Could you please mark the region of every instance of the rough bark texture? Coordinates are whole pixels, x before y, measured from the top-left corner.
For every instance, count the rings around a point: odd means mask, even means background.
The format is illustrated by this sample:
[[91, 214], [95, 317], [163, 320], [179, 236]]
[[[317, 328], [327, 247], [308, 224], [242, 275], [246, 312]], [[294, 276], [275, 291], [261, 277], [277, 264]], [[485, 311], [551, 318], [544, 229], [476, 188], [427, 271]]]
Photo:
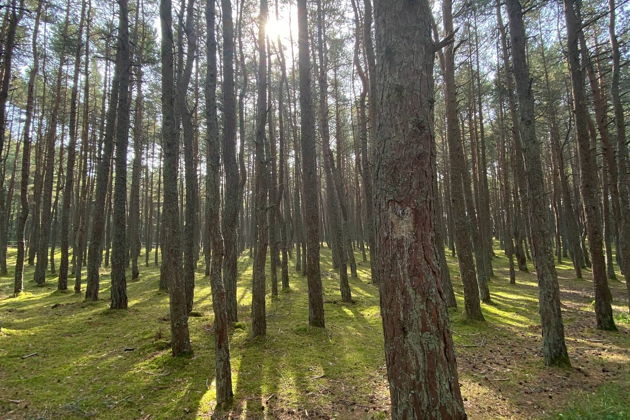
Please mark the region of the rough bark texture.
[[192, 353], [192, 349], [189, 336], [185, 286], [182, 275], [182, 262], [177, 183], [178, 173], [179, 137], [175, 120], [175, 96], [174, 87], [172, 13], [170, 0], [160, 0], [161, 33], [162, 91], [162, 115], [163, 119], [162, 138], [164, 154], [164, 188], [163, 225], [161, 241], [162, 255], [161, 277], [168, 286], [171, 330], [171, 346], [173, 355], [178, 356]]
[[581, 25], [576, 8], [576, 3], [570, 0], [564, 0], [567, 29], [568, 58], [574, 102], [574, 109], [581, 175], [581, 188], [586, 218], [586, 228], [591, 258], [595, 293], [595, 310], [597, 322], [597, 328], [605, 330], [616, 330], [611, 305], [612, 296], [608, 287], [603, 249], [602, 245], [603, 235], [600, 207], [601, 201], [599, 197], [597, 169], [595, 158], [595, 152], [592, 148], [587, 123], [589, 118], [584, 87], [584, 78], [578, 50], [578, 39]]
[[128, 11], [128, 0], [119, 0], [119, 18], [118, 41], [119, 58], [121, 69], [119, 85], [118, 106], [118, 113], [116, 129], [115, 181], [113, 194], [112, 231], [112, 259], [111, 282], [111, 309], [127, 309], [126, 281], [126, 270], [128, 259], [128, 251], [126, 230], [127, 226], [127, 155], [130, 118], [129, 84], [131, 67], [129, 48]]
[[299, 54], [299, 70], [301, 138], [303, 208], [306, 242], [306, 272], [308, 285], [309, 305], [309, 325], [317, 327], [325, 327], [323, 297], [319, 258], [320, 245], [319, 240], [319, 206], [317, 172], [316, 154], [315, 131], [311, 82], [311, 65], [308, 28], [308, 14], [306, 0], [298, 0]]
[[387, 1], [375, 1], [376, 42], [379, 63], [376, 71], [377, 99], [375, 182], [377, 261], [379, 272], [386, 359], [392, 406], [392, 419], [422, 418], [427, 419], [462, 419], [466, 417], [459, 387], [453, 342], [449, 331], [448, 318], [435, 251], [434, 213], [435, 195], [433, 179], [435, 160], [432, 116], [433, 100], [433, 65], [434, 49], [431, 37], [431, 11], [428, 1], [409, 2], [405, 0]]
[[[226, 294], [227, 311], [228, 319], [232, 322], [237, 322], [237, 303], [236, 288], [238, 245], [237, 235], [241, 195], [239, 181], [239, 172], [236, 159], [236, 104], [234, 80], [234, 34], [231, 4], [229, 0], [222, 0], [223, 56], [223, 146], [222, 150], [225, 179], [224, 195], [225, 199], [222, 223], [222, 230], [224, 243], [223, 276]], [[244, 134], [241, 138], [241, 143], [245, 141]]]
[[[206, 191], [208, 238], [211, 243], [210, 279], [214, 314], [216, 398], [218, 409], [230, 404], [233, 398], [229, 342], [229, 321], [226, 308], [226, 295], [222, 275], [223, 255], [224, 257], [223, 240], [220, 227], [220, 167], [221, 143], [219, 137], [217, 117], [216, 90], [217, 76], [215, 22], [215, 0], [207, 0], [206, 4], [207, 56], [207, 70], [205, 90], [206, 102], [207, 146], [208, 150]], [[229, 0], [222, 0], [223, 11], [225, 16], [226, 12], [231, 13], [231, 5]]]
[[566, 366], [570, 364], [564, 337], [564, 329], [561, 312], [558, 282], [551, 240], [552, 236], [548, 229], [550, 225], [548, 206], [549, 199], [545, 191], [544, 176], [541, 159], [540, 142], [536, 136], [535, 125], [534, 100], [526, 54], [526, 36], [520, 0], [507, 0], [507, 6], [509, 18], [514, 73], [519, 103], [521, 137], [524, 151], [529, 198], [529, 224], [531, 231], [533, 254], [539, 288], [539, 311], [541, 318], [543, 341], [543, 354], [546, 365]]

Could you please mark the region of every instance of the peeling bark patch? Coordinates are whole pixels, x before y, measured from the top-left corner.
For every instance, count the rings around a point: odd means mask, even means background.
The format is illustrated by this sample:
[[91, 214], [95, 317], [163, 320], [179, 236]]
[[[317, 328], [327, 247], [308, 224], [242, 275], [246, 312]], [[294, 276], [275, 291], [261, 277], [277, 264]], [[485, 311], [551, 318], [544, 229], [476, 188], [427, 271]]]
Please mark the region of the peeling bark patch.
[[390, 201], [388, 208], [388, 217], [391, 228], [390, 231], [393, 239], [413, 239], [414, 235], [414, 216], [411, 208], [400, 206], [396, 201]]

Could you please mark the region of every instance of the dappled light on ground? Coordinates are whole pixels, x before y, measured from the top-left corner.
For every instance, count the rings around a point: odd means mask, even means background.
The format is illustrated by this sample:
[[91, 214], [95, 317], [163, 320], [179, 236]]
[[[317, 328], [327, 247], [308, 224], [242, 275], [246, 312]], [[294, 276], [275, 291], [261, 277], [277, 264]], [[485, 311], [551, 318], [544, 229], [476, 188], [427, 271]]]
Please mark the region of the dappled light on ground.
[[[159, 269], [153, 265], [142, 268], [140, 280], [129, 283], [129, 310], [111, 311], [106, 300], [87, 304], [79, 294], [56, 292], [56, 277], [50, 275], [46, 286], [38, 289], [31, 281], [32, 267], [25, 272], [26, 292], [16, 298], [11, 297], [12, 275], [0, 279], [0, 418], [210, 418], [214, 408], [214, 354], [212, 305], [208, 278], [204, 278], [201, 263], [197, 274], [194, 311], [200, 315], [189, 318], [195, 355], [190, 358], [172, 358], [169, 345], [168, 295], [158, 291]], [[249, 332], [251, 293], [251, 260], [245, 255], [239, 259], [239, 320], [231, 334], [232, 364], [235, 398], [231, 413], [242, 418], [300, 418], [313, 416], [347, 418], [388, 418], [389, 412], [378, 291], [368, 278], [369, 263], [359, 263], [359, 278], [350, 280], [355, 303], [341, 303], [337, 276], [331, 265], [329, 249], [324, 248], [322, 261], [327, 329], [309, 328], [305, 279], [290, 266], [291, 290], [267, 300], [268, 336], [264, 339], [250, 339]], [[483, 306], [487, 324], [463, 320], [460, 309], [450, 311], [451, 323], [466, 410], [471, 418], [542, 418], [561, 410], [579, 411], [583, 400], [593, 407], [617, 407], [630, 385], [630, 320], [624, 312], [623, 283], [612, 281], [618, 333], [595, 330], [591, 280], [572, 280], [570, 267], [560, 266], [560, 282], [567, 341], [573, 367], [569, 369], [547, 369], [542, 365], [536, 282], [533, 273], [518, 273], [516, 286], [508, 284], [506, 261], [502, 253], [496, 253], [495, 275], [490, 284], [493, 304]], [[460, 307], [464, 306], [454, 258], [448, 258]], [[103, 268], [102, 298], [109, 297], [108, 268]]]

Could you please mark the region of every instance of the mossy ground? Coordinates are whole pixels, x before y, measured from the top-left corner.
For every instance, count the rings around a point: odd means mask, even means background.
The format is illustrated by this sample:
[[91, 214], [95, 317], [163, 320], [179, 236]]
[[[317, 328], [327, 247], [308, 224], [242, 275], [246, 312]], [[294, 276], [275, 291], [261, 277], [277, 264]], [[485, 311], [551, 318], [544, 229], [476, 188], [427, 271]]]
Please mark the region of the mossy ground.
[[[56, 276], [50, 275], [46, 287], [37, 288], [32, 281], [32, 266], [25, 273], [26, 291], [17, 298], [11, 297], [13, 276], [0, 277], [0, 418], [54, 418], [153, 419], [210, 418], [214, 408], [212, 311], [209, 284], [200, 267], [196, 280], [195, 311], [201, 316], [190, 317], [190, 328], [195, 354], [190, 358], [172, 358], [169, 347], [168, 295], [158, 291], [159, 269], [152, 265], [141, 269], [140, 281], [128, 283], [129, 310], [109, 311], [109, 269], [102, 270], [101, 302], [85, 303], [81, 294], [56, 292]], [[516, 285], [508, 285], [505, 257], [497, 252], [491, 288], [493, 304], [482, 306], [488, 323], [466, 322], [459, 309], [451, 310], [451, 322], [466, 409], [471, 418], [630, 418], [630, 325], [622, 282], [611, 281], [619, 332], [604, 332], [594, 329], [591, 279], [574, 280], [570, 264], [558, 265], [568, 347], [573, 367], [569, 369], [544, 368], [540, 353], [540, 332], [535, 275], [519, 272]], [[232, 415], [250, 418], [298, 418], [309, 417], [364, 418], [388, 418], [388, 398], [377, 288], [369, 283], [369, 263], [359, 262], [359, 279], [350, 279], [355, 304], [341, 304], [336, 275], [332, 268], [329, 249], [322, 248], [322, 270], [325, 289], [326, 330], [307, 327], [306, 280], [290, 266], [291, 291], [267, 299], [268, 335], [263, 339], [249, 339], [251, 261], [245, 254], [239, 261], [239, 321], [231, 335], [232, 367], [235, 397]], [[460, 309], [463, 303], [455, 259], [448, 257]], [[14, 265], [14, 249], [10, 250], [9, 265]]]

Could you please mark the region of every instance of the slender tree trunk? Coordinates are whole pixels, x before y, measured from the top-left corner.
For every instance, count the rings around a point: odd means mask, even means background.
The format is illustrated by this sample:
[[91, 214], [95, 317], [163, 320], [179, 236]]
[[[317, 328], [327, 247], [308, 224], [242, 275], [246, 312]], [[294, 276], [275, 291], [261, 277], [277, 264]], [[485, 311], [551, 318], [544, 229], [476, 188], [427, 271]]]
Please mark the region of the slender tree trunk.
[[163, 254], [160, 277], [168, 285], [171, 331], [171, 345], [173, 356], [192, 354], [192, 349], [189, 336], [186, 290], [182, 272], [181, 237], [180, 233], [177, 183], [178, 173], [179, 135], [175, 118], [175, 88], [173, 54], [173, 38], [171, 0], [160, 0], [161, 37], [162, 87], [162, 116], [163, 120], [162, 139], [164, 154], [164, 199], [162, 236], [160, 241], [163, 248]]
[[611, 307], [612, 296], [608, 287], [602, 243], [603, 237], [600, 208], [601, 203], [598, 192], [596, 163], [594, 150], [592, 150], [587, 123], [589, 118], [584, 89], [584, 79], [578, 49], [578, 40], [581, 24], [575, 2], [564, 0], [567, 29], [568, 58], [574, 102], [574, 108], [581, 172], [581, 188], [586, 216], [586, 227], [591, 258], [595, 291], [595, 310], [597, 322], [597, 328], [605, 330], [616, 330]]
[[[55, 145], [59, 117], [61, 104], [61, 96], [63, 76], [63, 70], [66, 60], [66, 56], [65, 47], [61, 47], [60, 60], [56, 81], [56, 86], [54, 92], [54, 97], [58, 99], [53, 102], [53, 105], [50, 117], [47, 122], [47, 129], [45, 138], [46, 162], [43, 179], [42, 194], [41, 219], [41, 225], [37, 247], [37, 259], [34, 276], [34, 280], [38, 286], [44, 286], [46, 278], [46, 270], [48, 262], [48, 250], [52, 221], [52, 193], [54, 177], [54, 167]], [[66, 37], [69, 21], [69, 14], [70, 4], [68, 4], [65, 20], [62, 31], [62, 37]]]
[[[77, 127], [77, 104], [78, 88], [81, 59], [81, 54], [82, 36], [86, 10], [87, 2], [82, 2], [80, 20], [77, 38], [78, 42], [76, 48], [74, 59], [73, 84], [71, 94], [70, 106], [69, 137], [66, 168], [66, 178], [65, 182], [61, 215], [61, 257], [59, 270], [58, 287], [59, 290], [67, 290], [68, 282], [68, 278], [70, 235], [71, 230], [70, 225], [70, 215], [74, 184], [74, 178], [76, 154]], [[84, 100], [88, 100], [87, 96]]]
[[254, 200], [255, 245], [253, 272], [252, 303], [252, 333], [254, 337], [266, 335], [266, 314], [265, 295], [266, 291], [265, 278], [265, 267], [268, 241], [267, 210], [268, 203], [267, 198], [268, 189], [267, 180], [267, 161], [265, 151], [266, 136], [265, 131], [267, 116], [267, 63], [266, 40], [266, 27], [268, 12], [267, 0], [260, 0], [258, 43], [258, 77], [255, 152], [255, 177]]
[[[223, 260], [223, 277], [226, 295], [227, 315], [230, 322], [237, 322], [237, 307], [236, 284], [237, 272], [239, 211], [242, 196], [236, 157], [236, 103], [234, 79], [234, 32], [232, 14], [232, 8], [230, 0], [222, 0], [223, 60], [223, 145], [222, 150], [225, 175], [224, 197], [225, 197], [222, 226], [225, 256]], [[244, 120], [242, 122], [240, 143], [242, 147], [245, 140], [244, 129]], [[243, 177], [245, 173], [244, 169], [240, 171]]]
[[318, 35], [319, 79], [319, 101], [320, 133], [322, 142], [323, 162], [326, 185], [326, 198], [331, 229], [331, 238], [333, 253], [337, 258], [340, 281], [340, 290], [343, 302], [352, 302], [351, 290], [348, 282], [347, 263], [347, 252], [344, 241], [339, 201], [334, 180], [334, 160], [330, 146], [330, 130], [328, 121], [329, 117], [328, 96], [327, 63], [324, 27], [324, 13], [322, 9], [321, 0], [318, 0], [318, 17], [317, 21]]
[[181, 119], [183, 130], [185, 193], [180, 197], [185, 199], [185, 205], [183, 209], [184, 222], [183, 257], [183, 277], [186, 290], [186, 298], [188, 313], [192, 310], [194, 298], [195, 272], [196, 266], [196, 247], [199, 240], [199, 234], [197, 213], [199, 188], [198, 187], [197, 170], [195, 166], [193, 111], [187, 103], [187, 94], [192, 74], [197, 45], [197, 39], [195, 27], [194, 6], [194, 0], [188, 0], [186, 4], [186, 15], [185, 22], [180, 30], [186, 33], [187, 47], [184, 61], [183, 43], [179, 34], [178, 76], [176, 96], [176, 108], [177, 116]]
[[311, 88], [311, 72], [310, 45], [308, 31], [308, 13], [306, 0], [298, 0], [299, 60], [300, 112], [301, 125], [302, 179], [304, 222], [306, 233], [306, 272], [308, 285], [309, 305], [309, 325], [316, 327], [325, 327], [322, 286], [319, 257], [320, 251], [319, 207], [317, 173], [314, 111]]
[[[211, 242], [211, 251], [210, 277], [214, 315], [215, 349], [216, 398], [218, 408], [222, 408], [231, 403], [233, 398], [229, 342], [229, 319], [227, 314], [226, 295], [222, 273], [223, 257], [224, 252], [220, 224], [220, 163], [221, 143], [219, 137], [219, 129], [217, 119], [216, 91], [217, 77], [215, 21], [215, 0], [206, 0], [207, 69], [205, 91], [206, 98], [207, 150], [206, 213], [207, 217], [208, 237]], [[223, 0], [224, 26], [225, 24], [225, 14], [231, 12], [231, 5], [229, 0]]]
[[361, 139], [361, 156], [366, 214], [365, 230], [367, 231], [370, 255], [371, 273], [373, 284], [379, 284], [378, 271], [376, 264], [376, 256], [375, 223], [373, 191], [373, 176], [371, 168], [372, 162], [372, 155], [368, 146], [368, 132], [372, 140], [375, 134], [376, 108], [376, 62], [372, 39], [372, 5], [371, 0], [363, 0], [364, 4], [364, 15], [363, 38], [366, 62], [367, 64], [367, 86], [369, 91], [368, 98], [368, 112], [369, 118], [364, 118], [365, 132]]
[[[6, 37], [3, 41], [2, 52], [3, 66], [1, 70], [0, 93], [0, 160], [2, 158], [4, 151], [6, 120], [6, 105], [8, 98], [11, 78], [12, 76], [12, 62], [16, 41], [16, 35], [19, 23], [24, 13], [24, 0], [20, 0], [19, 4], [16, 0], [11, 0], [11, 4], [4, 4], [7, 9], [8, 22], [6, 30]], [[4, 206], [5, 203], [0, 203]]]
[[618, 178], [620, 207], [622, 218], [616, 222], [619, 224], [619, 245], [618, 252], [622, 257], [620, 260], [621, 270], [625, 277], [628, 295], [628, 308], [630, 312], [630, 174], [630, 166], [628, 162], [628, 147], [626, 142], [624, 109], [620, 97], [620, 83], [621, 61], [615, 26], [616, 24], [616, 17], [615, 0], [609, 0], [609, 35], [612, 53], [612, 78], [610, 90], [614, 112], [617, 141]]
[[127, 294], [126, 269], [128, 261], [128, 247], [126, 231], [127, 225], [127, 157], [130, 107], [129, 92], [129, 83], [131, 67], [129, 47], [128, 12], [128, 0], [119, 0], [119, 18], [118, 41], [119, 57], [121, 69], [119, 82], [118, 109], [116, 133], [115, 178], [113, 196], [112, 229], [111, 305], [111, 309], [127, 309]]
[[29, 212], [28, 187], [29, 183], [31, 144], [31, 126], [34, 109], [35, 95], [35, 83], [39, 69], [38, 37], [39, 31], [39, 26], [42, 13], [45, 9], [44, 3], [38, 3], [34, 24], [31, 44], [33, 60], [32, 66], [29, 72], [29, 77], [27, 87], [27, 100], [25, 110], [25, 119], [23, 133], [24, 137], [22, 151], [20, 194], [20, 212], [17, 221], [16, 233], [17, 235], [17, 245], [16, 262], [14, 276], [14, 294], [16, 295], [22, 292], [24, 287], [23, 278], [23, 271], [25, 256], [25, 229], [28, 218]]
[[[444, 94], [446, 103], [447, 137], [449, 148], [449, 159], [450, 167], [449, 172], [451, 192], [451, 206], [453, 214], [454, 234], [461, 280], [464, 286], [465, 315], [471, 319], [484, 320], [480, 305], [479, 292], [475, 267], [472, 252], [472, 245], [469, 230], [469, 222], [465, 214], [463, 175], [466, 167], [464, 157], [460, 128], [458, 123], [456, 89], [454, 73], [454, 46], [450, 44], [445, 47], [444, 54]], [[442, 4], [443, 8], [444, 30], [446, 36], [454, 34], [452, 12], [452, 0], [446, 0]]]
[[113, 154], [115, 125], [116, 127], [118, 97], [120, 80], [122, 69], [118, 52], [116, 53], [116, 63], [112, 82], [103, 140], [103, 149], [97, 166], [96, 183], [92, 213], [91, 237], [88, 251], [87, 272], [86, 300], [94, 301], [98, 300], [100, 284], [99, 271], [102, 259], [102, 252], [107, 213], [106, 208], [106, 199], [110, 175], [111, 158]]
[[[138, 59], [137, 67], [135, 72], [136, 80], [135, 116], [134, 120], [133, 135], [134, 157], [132, 164], [132, 175], [131, 188], [129, 200], [129, 243], [131, 262], [131, 279], [136, 280], [139, 276], [138, 259], [141, 251], [140, 230], [140, 180], [142, 168], [143, 132], [143, 106], [144, 96], [142, 90], [142, 83], [143, 73], [141, 67], [140, 55], [137, 55]], [[148, 253], [150, 246], [148, 242], [145, 245]], [[145, 214], [148, 210], [145, 206]]]
[[521, 135], [525, 157], [529, 199], [529, 224], [531, 231], [533, 253], [539, 288], [539, 310], [541, 318], [543, 341], [543, 352], [545, 364], [551, 366], [569, 366], [570, 364], [564, 337], [564, 329], [561, 312], [558, 281], [555, 265], [550, 233], [548, 229], [549, 224], [548, 197], [545, 191], [544, 176], [541, 160], [540, 143], [536, 136], [535, 127], [534, 100], [526, 54], [526, 35], [521, 5], [519, 0], [507, 0], [510, 29], [514, 75], [518, 94]]

